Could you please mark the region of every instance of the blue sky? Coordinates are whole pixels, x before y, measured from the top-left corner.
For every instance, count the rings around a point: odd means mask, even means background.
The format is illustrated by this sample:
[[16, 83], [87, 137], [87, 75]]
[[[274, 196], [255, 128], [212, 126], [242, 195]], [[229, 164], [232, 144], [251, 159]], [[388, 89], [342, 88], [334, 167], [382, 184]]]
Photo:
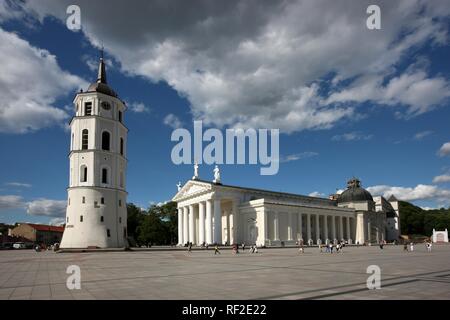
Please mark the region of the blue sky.
[[[282, 161], [277, 175], [260, 176], [260, 165], [222, 165], [222, 183], [303, 194], [327, 195], [344, 188], [349, 177], [357, 176], [373, 194], [392, 194], [421, 206], [433, 208], [450, 205], [450, 110], [450, 50], [448, 34], [450, 12], [444, 1], [379, 2], [382, 14], [382, 29], [369, 31], [365, 26], [367, 4], [363, 2], [337, 1], [332, 4], [319, 1], [298, 1], [281, 4], [248, 3], [244, 5], [232, 2], [208, 6], [199, 1], [195, 10], [180, 2], [175, 2], [173, 11], [157, 2], [136, 2], [137, 9], [112, 0], [108, 7], [80, 0], [82, 30], [75, 32], [66, 28], [66, 1], [25, 2], [12, 6], [10, 1], [0, 0], [0, 56], [3, 65], [0, 77], [0, 168], [0, 222], [32, 221], [57, 223], [63, 218], [68, 180], [68, 155], [70, 139], [67, 124], [73, 114], [72, 100], [76, 91], [95, 80], [100, 44], [104, 43], [108, 82], [129, 106], [125, 119], [128, 129], [128, 201], [143, 207], [168, 200], [175, 194], [177, 181], [185, 182], [194, 173], [191, 165], [173, 165], [170, 155], [174, 144], [169, 137], [176, 126], [192, 131], [193, 119], [201, 119], [210, 127], [224, 129], [233, 127], [272, 128], [280, 129], [280, 153]], [[213, 179], [212, 166], [200, 165], [200, 178], [207, 180]]]

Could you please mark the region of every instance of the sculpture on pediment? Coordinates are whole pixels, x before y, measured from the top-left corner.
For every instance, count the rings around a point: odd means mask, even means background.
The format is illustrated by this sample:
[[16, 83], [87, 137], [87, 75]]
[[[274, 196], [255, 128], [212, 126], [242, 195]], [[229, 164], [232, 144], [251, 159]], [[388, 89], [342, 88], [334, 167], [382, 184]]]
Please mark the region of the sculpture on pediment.
[[221, 183], [220, 170], [217, 165], [216, 165], [213, 171], [214, 171], [214, 178], [213, 183], [219, 184]]
[[199, 167], [197, 162], [195, 162], [194, 167], [194, 175], [192, 179], [195, 180], [197, 180], [199, 178], [198, 169]]

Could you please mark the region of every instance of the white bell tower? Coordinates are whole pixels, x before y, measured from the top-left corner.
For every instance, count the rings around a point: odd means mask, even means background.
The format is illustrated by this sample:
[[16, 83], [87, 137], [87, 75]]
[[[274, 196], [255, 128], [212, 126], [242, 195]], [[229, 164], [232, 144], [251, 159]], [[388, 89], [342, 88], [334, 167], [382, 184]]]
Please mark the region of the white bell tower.
[[70, 122], [71, 132], [71, 141], [69, 157], [70, 161], [70, 179], [68, 191], [68, 202], [66, 216], [66, 225], [60, 248], [100, 248], [123, 247], [127, 246], [127, 240], [126, 177], [127, 161], [126, 157], [127, 135], [128, 130], [123, 123], [126, 106], [112, 89], [107, 85], [105, 65], [102, 54], [99, 65], [97, 81], [90, 85], [87, 91], [81, 91], [76, 95], [74, 102], [76, 113]]

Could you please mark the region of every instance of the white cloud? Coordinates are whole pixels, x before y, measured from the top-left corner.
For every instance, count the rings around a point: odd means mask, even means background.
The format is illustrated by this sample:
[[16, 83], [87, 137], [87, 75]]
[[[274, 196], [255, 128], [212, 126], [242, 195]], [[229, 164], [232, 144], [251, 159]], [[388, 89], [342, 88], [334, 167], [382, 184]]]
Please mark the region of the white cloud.
[[325, 197], [325, 194], [321, 193], [317, 191], [315, 191], [309, 194], [308, 195], [308, 196], [313, 197], [321, 197], [321, 198]]
[[169, 126], [175, 129], [182, 127], [182, 125], [183, 125], [181, 121], [176, 115], [172, 114], [168, 114], [164, 119], [163, 122], [164, 124]]
[[442, 175], [441, 175], [434, 177], [432, 182], [435, 183], [443, 183], [450, 182], [450, 175], [446, 174]]
[[60, 217], [65, 215], [67, 203], [66, 201], [57, 200], [43, 199], [37, 199], [26, 204], [27, 208], [27, 213], [33, 215], [38, 215], [49, 216]]
[[333, 136], [331, 140], [336, 141], [354, 141], [365, 140], [369, 140], [373, 138], [373, 135], [371, 134], [367, 135], [359, 132], [350, 132], [345, 134], [337, 135]]
[[443, 144], [438, 152], [439, 155], [441, 156], [445, 156], [450, 154], [450, 142], [447, 142]]
[[339, 92], [334, 93], [327, 99], [327, 103], [332, 103], [339, 102], [341, 103], [370, 101], [376, 103], [391, 106], [403, 105], [407, 107], [405, 115], [397, 111], [398, 117], [409, 117], [418, 115], [430, 111], [436, 106], [444, 102], [450, 95], [450, 86], [446, 79], [442, 77], [430, 78], [424, 70], [415, 70], [417, 71], [407, 72], [396, 77], [391, 78], [386, 85], [381, 84], [389, 77], [385, 74], [370, 76], [364, 76], [354, 82], [350, 87]]
[[18, 187], [31, 188], [32, 186], [32, 185], [27, 183], [13, 182], [7, 182], [9, 183], [5, 183], [5, 185], [13, 187]]
[[149, 113], [150, 111], [151, 110], [147, 107], [146, 107], [144, 103], [139, 103], [135, 102], [129, 105], [129, 110], [136, 113]]
[[[97, 72], [99, 67], [99, 57], [95, 58], [91, 56], [87, 55], [83, 55], [82, 57], [82, 61], [84, 61], [88, 67], [92, 72]], [[114, 66], [113, 63], [111, 59], [104, 59], [104, 62], [108, 68], [108, 70], [110, 70], [115, 67]]]
[[305, 152], [283, 156], [280, 157], [280, 162], [283, 163], [294, 161], [295, 161], [312, 157], [314, 157], [320, 155], [316, 152], [306, 151], [308, 152]]
[[429, 206], [421, 207], [423, 206], [419, 207], [424, 210], [428, 210], [426, 211], [431, 210], [435, 210], [438, 208], [432, 207], [427, 207]]
[[[447, 43], [448, 19], [450, 8], [445, 1], [408, 0], [402, 1], [380, 1], [383, 16], [381, 33], [370, 31], [365, 26], [367, 2], [361, 1], [290, 1], [240, 2], [228, 1], [215, 5], [200, 1], [195, 7], [187, 2], [154, 2], [142, 1], [132, 6], [122, 1], [110, 0], [107, 7], [99, 1], [79, 0], [78, 4], [83, 8], [83, 30], [88, 40], [97, 47], [102, 41], [108, 44], [108, 52], [116, 59], [127, 74], [142, 76], [155, 82], [165, 81], [190, 102], [192, 117], [204, 120], [205, 124], [261, 128], [279, 128], [284, 132], [293, 132], [308, 129], [327, 129], [344, 120], [355, 119], [359, 111], [354, 104], [365, 101], [396, 107], [400, 116], [408, 117], [429, 111], [446, 100], [450, 93], [448, 81], [442, 77], [429, 75], [424, 65], [404, 70], [399, 69], [404, 57], [424, 44], [443, 45]], [[65, 22], [65, 9], [71, 0], [27, 1], [25, 7], [42, 21], [45, 16], [53, 15]], [[330, 75], [334, 77], [329, 82], [321, 80]], [[119, 25], [117, 21], [128, 21]]]
[[[170, 201], [157, 202], [153, 201], [149, 201], [149, 205], [152, 206], [162, 206], [168, 203]], [[146, 210], [144, 209], [143, 209], [144, 211]]]
[[51, 55], [48, 51], [31, 46], [29, 42], [23, 40], [13, 33], [7, 32], [0, 28], [0, 61], [2, 61], [2, 69], [0, 73], [0, 133], [25, 133], [57, 124], [62, 126], [68, 117], [67, 112], [54, 106], [55, 102], [58, 97], [74, 93], [77, 89], [88, 85], [82, 79], [60, 69], [55, 56]]
[[403, 187], [395, 186], [381, 185], [373, 186], [366, 189], [374, 195], [381, 195], [387, 197], [391, 195], [395, 195], [399, 200], [409, 201], [422, 200], [434, 200], [446, 202], [450, 201], [450, 190], [437, 188], [439, 187], [432, 185], [419, 184], [414, 187]]
[[11, 195], [0, 195], [0, 210], [5, 209], [10, 209], [23, 208], [25, 205], [21, 196]]
[[61, 225], [65, 224], [65, 218], [59, 217], [55, 217], [57, 218], [53, 218], [49, 221], [49, 225], [57, 226], [61, 226]]
[[430, 135], [433, 134], [433, 131], [427, 130], [428, 131], [423, 131], [419, 132], [414, 135], [414, 140], [421, 140]]

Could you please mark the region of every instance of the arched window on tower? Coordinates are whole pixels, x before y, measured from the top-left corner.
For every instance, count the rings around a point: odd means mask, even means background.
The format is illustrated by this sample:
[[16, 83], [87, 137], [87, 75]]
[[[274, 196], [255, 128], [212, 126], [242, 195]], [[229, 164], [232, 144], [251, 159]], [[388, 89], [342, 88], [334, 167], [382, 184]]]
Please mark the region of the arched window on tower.
[[102, 150], [110, 151], [110, 136], [109, 132], [105, 131], [102, 134]]
[[87, 182], [87, 166], [83, 165], [82, 165], [80, 169], [80, 182]]
[[124, 142], [123, 138], [120, 138], [120, 154], [123, 155], [124, 155]]
[[103, 184], [107, 184], [108, 182], [108, 170], [107, 168], [103, 168], [102, 171], [102, 178], [101, 180]]
[[88, 148], [88, 144], [89, 136], [87, 128], [86, 130], [85, 128], [82, 132], [82, 150], [87, 150]]

